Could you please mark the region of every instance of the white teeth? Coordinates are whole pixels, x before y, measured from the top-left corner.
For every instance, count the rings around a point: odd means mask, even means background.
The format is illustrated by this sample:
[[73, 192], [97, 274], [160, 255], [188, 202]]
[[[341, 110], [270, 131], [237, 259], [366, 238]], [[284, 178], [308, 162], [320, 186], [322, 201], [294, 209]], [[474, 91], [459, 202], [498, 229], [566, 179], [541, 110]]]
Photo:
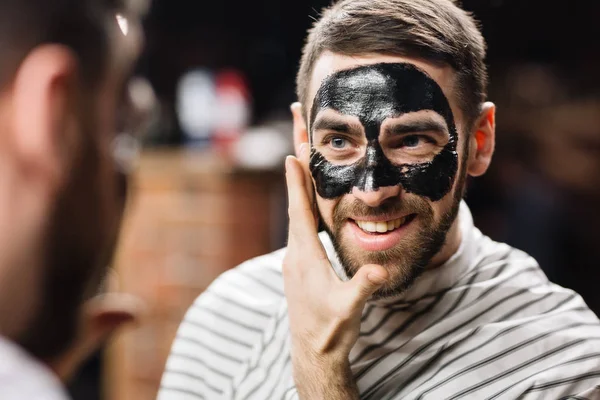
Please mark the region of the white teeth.
[[375, 222], [370, 221], [367, 221], [363, 222], [363, 230], [370, 232], [377, 232], [377, 226]]
[[395, 219], [393, 220], [376, 222], [372, 221], [363, 221], [355, 220], [356, 224], [363, 230], [367, 232], [374, 233], [383, 233], [394, 230], [398, 228], [403, 225], [406, 221], [406, 217]]

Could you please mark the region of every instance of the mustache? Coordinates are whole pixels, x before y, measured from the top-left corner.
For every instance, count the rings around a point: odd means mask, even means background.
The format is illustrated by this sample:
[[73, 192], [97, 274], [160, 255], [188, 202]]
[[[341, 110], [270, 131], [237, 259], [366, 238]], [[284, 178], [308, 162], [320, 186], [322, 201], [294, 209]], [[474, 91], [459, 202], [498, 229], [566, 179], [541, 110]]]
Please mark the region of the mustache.
[[341, 201], [334, 210], [333, 217], [334, 227], [338, 227], [347, 220], [349, 216], [358, 217], [384, 217], [394, 215], [406, 215], [411, 214], [430, 215], [432, 212], [431, 208], [427, 201], [418, 197], [394, 197], [386, 200], [376, 207], [369, 206], [358, 199], [354, 199], [349, 202], [345, 202]]

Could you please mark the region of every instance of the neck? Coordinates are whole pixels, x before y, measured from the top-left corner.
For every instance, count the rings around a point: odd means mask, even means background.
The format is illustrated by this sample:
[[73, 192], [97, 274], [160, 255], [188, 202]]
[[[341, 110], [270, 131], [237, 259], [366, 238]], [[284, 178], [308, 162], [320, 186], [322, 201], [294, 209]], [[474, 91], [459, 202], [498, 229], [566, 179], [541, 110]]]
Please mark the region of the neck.
[[[34, 313], [37, 306], [37, 296], [40, 280], [34, 251], [23, 252], [19, 255], [15, 250], [19, 245], [9, 240], [7, 244], [12, 244], [16, 247], [3, 246], [0, 250], [2, 257], [0, 264], [0, 335], [15, 341], [27, 328], [30, 318]], [[8, 250], [5, 254], [4, 249]]]
[[4, 173], [0, 172], [0, 335], [12, 340], [18, 338], [27, 327], [32, 316], [38, 307], [37, 298], [41, 288], [41, 263], [42, 245], [41, 236], [43, 223], [41, 202], [39, 197], [33, 193], [29, 193], [23, 185], [19, 185], [19, 180], [8, 172], [9, 168], [0, 168]]

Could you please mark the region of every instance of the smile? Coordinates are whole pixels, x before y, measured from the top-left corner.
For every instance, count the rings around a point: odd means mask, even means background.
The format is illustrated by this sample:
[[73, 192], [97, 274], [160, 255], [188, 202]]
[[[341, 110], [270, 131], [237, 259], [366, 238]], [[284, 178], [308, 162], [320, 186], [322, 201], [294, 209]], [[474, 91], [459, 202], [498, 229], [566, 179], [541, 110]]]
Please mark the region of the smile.
[[405, 225], [411, 221], [415, 216], [415, 214], [411, 214], [403, 217], [385, 221], [375, 221], [353, 220], [359, 228], [366, 232], [371, 233], [384, 233], [388, 232], [393, 231]]

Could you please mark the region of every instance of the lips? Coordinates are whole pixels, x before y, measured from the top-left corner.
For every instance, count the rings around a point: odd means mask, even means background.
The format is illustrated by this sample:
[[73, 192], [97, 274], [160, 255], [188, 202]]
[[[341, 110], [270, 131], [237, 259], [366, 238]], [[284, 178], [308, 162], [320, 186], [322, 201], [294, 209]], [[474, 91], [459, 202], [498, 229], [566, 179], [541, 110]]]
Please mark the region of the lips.
[[411, 221], [415, 216], [415, 214], [410, 214], [402, 217], [388, 220], [378, 221], [368, 221], [357, 219], [353, 220], [359, 228], [366, 232], [371, 233], [384, 233], [393, 231], [405, 225]]
[[369, 221], [359, 219], [355, 220], [348, 220], [349, 224], [346, 225], [349, 230], [352, 239], [355, 245], [365, 251], [373, 252], [384, 251], [396, 246], [405, 236], [409, 232], [411, 223], [416, 219], [416, 213], [401, 217], [387, 220]]
[[371, 233], [385, 233], [399, 228], [408, 222], [408, 220], [412, 218], [415, 215], [413, 214], [394, 219], [383, 221], [366, 221], [357, 219], [353, 221], [364, 231]]

